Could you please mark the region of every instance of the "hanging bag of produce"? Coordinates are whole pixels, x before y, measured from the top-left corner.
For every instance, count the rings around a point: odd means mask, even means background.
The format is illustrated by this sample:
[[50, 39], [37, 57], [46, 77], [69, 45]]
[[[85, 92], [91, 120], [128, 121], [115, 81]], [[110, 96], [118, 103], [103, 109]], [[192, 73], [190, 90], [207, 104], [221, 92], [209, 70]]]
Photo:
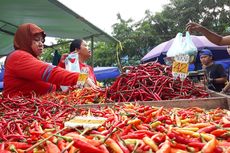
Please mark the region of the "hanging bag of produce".
[[196, 46], [194, 44], [188, 31], [186, 33], [185, 39], [183, 43], [183, 45], [182, 54], [186, 54], [190, 56], [190, 62], [188, 63], [191, 63], [195, 61], [197, 54], [198, 51], [197, 50]]
[[174, 57], [182, 52], [183, 46], [183, 42], [182, 33], [178, 33], [173, 41], [173, 42], [166, 55], [168, 56], [166, 57]]
[[164, 63], [165, 61], [166, 65], [172, 65], [173, 61], [174, 61], [174, 57], [179, 54], [180, 54], [181, 50], [182, 52], [183, 46], [183, 40], [182, 33], [178, 33], [174, 39], [171, 46], [170, 47], [167, 53], [166, 54], [167, 57], [164, 58]]

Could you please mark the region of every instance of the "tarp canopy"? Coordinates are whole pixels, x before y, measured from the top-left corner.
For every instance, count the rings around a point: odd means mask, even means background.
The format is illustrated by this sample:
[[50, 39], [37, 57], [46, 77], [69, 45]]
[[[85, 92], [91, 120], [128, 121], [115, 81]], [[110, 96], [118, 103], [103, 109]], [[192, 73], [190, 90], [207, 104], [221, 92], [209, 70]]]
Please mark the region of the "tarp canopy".
[[98, 41], [96, 40], [105, 41], [109, 41], [118, 42], [118, 40], [103, 31], [79, 15], [61, 3], [57, 0], [39, 0], [35, 1], [27, 0], [1, 0], [0, 7], [0, 55], [7, 55], [13, 49], [12, 44], [13, 40], [13, 36], [17, 29], [20, 24], [27, 23], [34, 23], [43, 28], [46, 33], [48, 37], [54, 37], [70, 39], [81, 38], [86, 40], [89, 39], [93, 41]]
[[[191, 35], [191, 39], [198, 50], [200, 50], [204, 48], [210, 49], [215, 54], [214, 57], [219, 60], [220, 59], [225, 59], [227, 56], [228, 58], [227, 47], [228, 46], [220, 46], [216, 45], [211, 42], [204, 36], [197, 36]], [[153, 58], [160, 57], [160, 58], [157, 59], [161, 60], [161, 55], [165, 57], [167, 52], [171, 46], [175, 38], [173, 38], [156, 46], [141, 59], [142, 62], [147, 62], [153, 60], [155, 59]], [[184, 38], [185, 40], [185, 37]]]
[[119, 71], [118, 67], [95, 67], [94, 70], [95, 75], [97, 80], [100, 81], [102, 81], [108, 79], [113, 79], [120, 75], [120, 69]]

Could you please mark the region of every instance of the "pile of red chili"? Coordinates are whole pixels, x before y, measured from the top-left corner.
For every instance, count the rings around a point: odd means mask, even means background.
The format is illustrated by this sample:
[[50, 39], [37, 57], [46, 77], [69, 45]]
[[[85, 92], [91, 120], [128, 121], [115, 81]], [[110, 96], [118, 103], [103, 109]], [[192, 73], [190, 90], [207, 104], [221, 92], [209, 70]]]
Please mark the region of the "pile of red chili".
[[8, 98], [0, 99], [0, 139], [3, 140], [15, 141], [20, 140], [29, 140], [30, 136], [37, 133], [41, 132], [41, 127], [46, 128], [63, 127], [63, 122], [71, 116], [71, 114], [75, 115], [74, 112], [75, 108], [70, 105], [61, 103], [60, 101], [55, 101], [41, 100], [35, 97], [29, 98], [18, 97], [16, 98]]
[[[10, 151], [14, 152], [57, 153], [65, 150], [70, 153], [79, 152], [96, 153], [94, 152], [103, 153], [114, 152], [118, 153], [145, 152], [162, 152], [166, 153], [173, 152], [211, 152], [222, 153], [230, 151], [230, 111], [221, 109], [206, 110], [196, 107], [184, 109], [180, 108], [169, 108], [146, 106], [133, 104], [125, 104], [120, 106], [116, 105], [111, 107], [97, 108], [90, 108], [91, 115], [107, 118], [106, 122], [97, 129], [91, 130], [83, 135], [79, 135], [83, 130], [82, 128], [70, 129], [66, 129], [59, 133], [55, 134], [59, 130], [64, 128], [64, 122], [76, 115], [88, 115], [89, 109], [76, 109], [73, 105], [69, 105], [59, 101], [53, 101], [43, 100], [33, 97], [31, 98], [10, 98], [0, 99], [0, 108], [1, 112], [0, 117], [0, 152], [5, 152]], [[45, 137], [48, 139], [44, 141]]]
[[152, 101], [165, 100], [180, 99], [201, 98], [210, 96], [209, 94], [199, 87], [195, 87], [193, 83], [190, 80], [186, 79], [182, 82], [178, 77], [176, 80], [173, 79], [172, 74], [171, 67], [154, 62], [150, 62], [145, 64], [141, 64], [137, 66], [130, 66], [128, 73], [123, 74], [117, 78], [113, 85], [109, 88], [107, 97], [117, 102], [124, 102], [147, 101]]
[[[97, 90], [92, 88], [86, 87], [82, 89], [70, 90], [67, 92], [55, 92], [47, 94], [41, 97], [41, 99], [55, 101], [60, 101], [64, 103], [73, 105], [84, 104], [101, 103], [105, 103], [105, 91], [103, 90]], [[108, 100], [108, 98], [106, 102], [110, 102]]]

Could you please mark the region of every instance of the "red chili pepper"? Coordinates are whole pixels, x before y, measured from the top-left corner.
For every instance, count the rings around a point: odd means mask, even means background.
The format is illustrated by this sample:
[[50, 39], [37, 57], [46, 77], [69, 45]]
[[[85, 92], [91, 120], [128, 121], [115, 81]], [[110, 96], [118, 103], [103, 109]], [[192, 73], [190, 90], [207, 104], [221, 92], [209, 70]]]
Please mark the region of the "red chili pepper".
[[206, 153], [213, 153], [215, 148], [216, 148], [217, 144], [217, 140], [216, 140], [215, 136], [206, 144], [205, 145], [202, 149], [201, 152]]
[[216, 147], [213, 152], [216, 153], [223, 153], [223, 149], [220, 147]]
[[91, 144], [83, 141], [77, 138], [75, 138], [73, 139], [74, 143], [73, 146], [77, 148], [82, 152], [93, 153], [103, 153], [103, 151]]
[[14, 145], [16, 149], [27, 149], [33, 145], [27, 143], [21, 142], [7, 142], [8, 145]]
[[[62, 139], [58, 139], [57, 143], [58, 147], [60, 150], [64, 150], [66, 146], [66, 144], [64, 140]], [[67, 151], [63, 152], [66, 153], [67, 153]]]
[[46, 141], [47, 147], [47, 149], [48, 153], [61, 153], [60, 149], [57, 147], [59, 146], [57, 146], [51, 142], [50, 141]]
[[126, 126], [121, 134], [121, 136], [123, 136], [127, 135], [132, 128], [132, 124], [128, 124], [130, 125]]
[[159, 121], [163, 121], [169, 118], [167, 117], [169, 116], [164, 115], [162, 116], [157, 117], [158, 122]]
[[215, 125], [211, 125], [206, 127], [205, 127], [198, 130], [197, 132], [202, 133], [203, 132], [204, 133], [208, 133], [212, 132], [212, 131], [217, 129], [217, 126]]
[[162, 146], [161, 147], [156, 153], [170, 153], [171, 148], [169, 140], [166, 140]]
[[[144, 123], [148, 123], [152, 121], [153, 116], [152, 113], [148, 115], [147, 116], [147, 117], [144, 121]], [[145, 114], [145, 116], [146, 116], [146, 115]]]
[[135, 134], [132, 133], [127, 135], [121, 136], [122, 139], [141, 139], [145, 137], [145, 135], [146, 134], [142, 133]]
[[166, 128], [164, 126], [160, 125], [159, 124], [156, 128], [156, 130], [163, 133], [167, 132]]
[[12, 141], [14, 140], [17, 141], [15, 140], [20, 140], [25, 139], [26, 136], [24, 135], [12, 134], [8, 134], [7, 136], [6, 134], [6, 138], [7, 140], [11, 139]]
[[71, 133], [67, 133], [63, 138], [68, 137], [72, 137], [74, 139], [79, 139], [83, 141], [92, 145], [97, 146], [101, 145], [102, 144], [98, 141], [85, 138], [87, 137], [82, 136], [75, 132], [69, 132]]
[[127, 144], [127, 147], [130, 152], [132, 152], [134, 149], [135, 145], [133, 144]]
[[221, 126], [225, 128], [226, 128], [230, 127], [230, 123], [226, 123]]
[[128, 120], [126, 120], [122, 122], [115, 127], [119, 128], [122, 128], [127, 124]]
[[216, 136], [217, 137], [221, 136], [222, 135], [228, 131], [224, 129], [217, 129], [213, 131], [212, 130], [211, 134]]
[[187, 146], [187, 145], [179, 143], [171, 143], [171, 147], [178, 148], [179, 149], [186, 150]]
[[0, 153], [11, 153], [11, 151], [5, 150], [0, 150]]
[[105, 145], [103, 144], [99, 146], [99, 149], [104, 153], [109, 153], [109, 152]]
[[144, 112], [144, 116], [147, 116], [151, 114], [157, 110], [151, 109], [149, 110]]
[[123, 152], [119, 145], [115, 142], [117, 141], [112, 140], [114, 139], [108, 138], [105, 143], [107, 145], [111, 148], [113, 152], [120, 153], [122, 153]]
[[123, 144], [121, 140], [120, 141], [118, 137], [118, 140], [116, 142], [119, 146], [123, 152], [124, 153], [130, 153], [129, 149]]
[[191, 142], [194, 142], [194, 140], [187, 138], [184, 137], [177, 134], [174, 134], [173, 137], [174, 138], [176, 142], [184, 144], [187, 144]]
[[151, 131], [147, 130], [139, 130], [132, 132], [136, 134], [139, 133], [143, 133], [150, 137], [153, 137], [151, 136], [155, 135], [155, 133]]
[[142, 130], [149, 130], [150, 129], [149, 124], [141, 124], [134, 126], [137, 128], [135, 129]]
[[200, 142], [191, 142], [187, 144], [190, 146], [196, 148], [202, 149], [205, 145], [204, 143]]

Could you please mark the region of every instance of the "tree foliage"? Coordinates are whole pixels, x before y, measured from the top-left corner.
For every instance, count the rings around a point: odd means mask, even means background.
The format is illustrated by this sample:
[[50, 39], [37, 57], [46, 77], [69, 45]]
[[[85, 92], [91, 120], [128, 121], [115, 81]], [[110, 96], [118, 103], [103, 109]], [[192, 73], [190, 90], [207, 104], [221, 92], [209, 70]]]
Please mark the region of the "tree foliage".
[[[122, 18], [120, 14], [117, 14], [117, 22], [112, 26], [113, 30], [112, 35], [119, 40], [120, 40], [123, 47], [123, 49], [120, 53], [120, 58], [128, 57], [128, 61], [122, 63], [124, 67], [124, 65], [135, 65], [139, 63], [141, 58], [149, 51], [155, 46], [176, 36], [177, 32], [184, 32], [187, 23], [191, 21], [199, 23], [203, 25], [209, 29], [221, 35], [225, 35], [229, 34], [230, 30], [230, 0], [171, 0], [169, 4], [164, 6], [163, 11], [154, 14], [147, 9], [143, 18], [139, 21], [135, 21], [131, 19], [125, 20]], [[94, 64], [97, 66], [111, 66], [116, 65], [116, 54], [115, 45], [109, 44], [108, 43], [96, 42], [94, 50]], [[57, 49], [62, 50], [66, 50], [65, 46]], [[51, 53], [45, 53], [48, 55]]]

